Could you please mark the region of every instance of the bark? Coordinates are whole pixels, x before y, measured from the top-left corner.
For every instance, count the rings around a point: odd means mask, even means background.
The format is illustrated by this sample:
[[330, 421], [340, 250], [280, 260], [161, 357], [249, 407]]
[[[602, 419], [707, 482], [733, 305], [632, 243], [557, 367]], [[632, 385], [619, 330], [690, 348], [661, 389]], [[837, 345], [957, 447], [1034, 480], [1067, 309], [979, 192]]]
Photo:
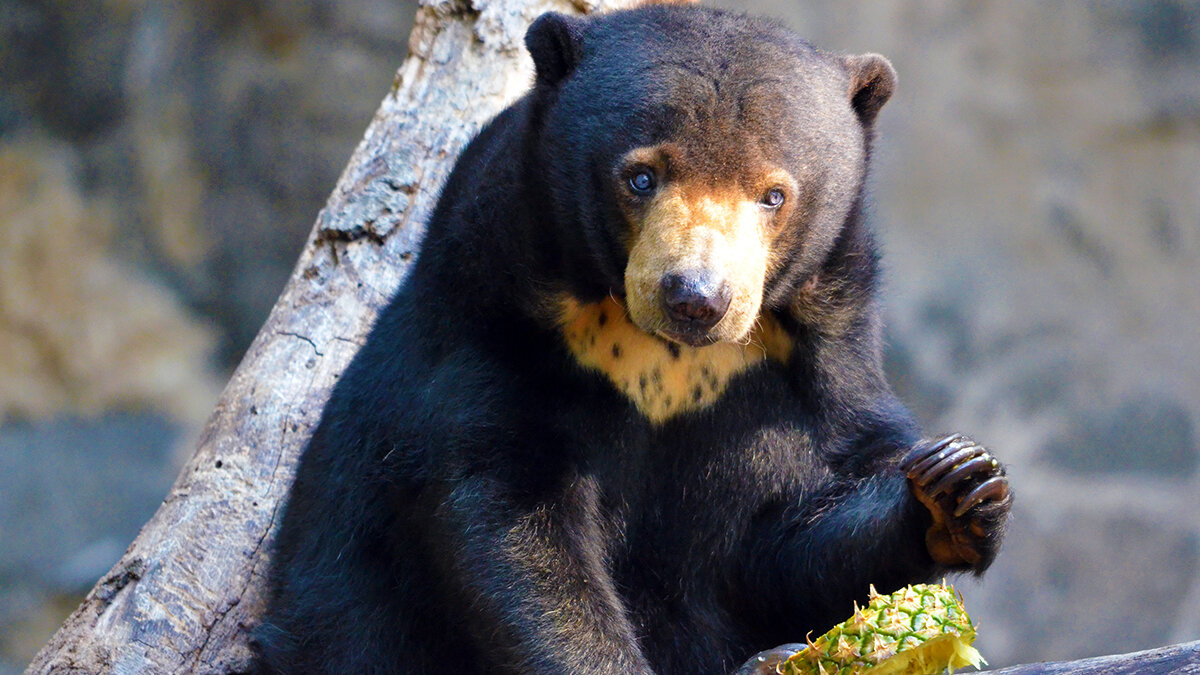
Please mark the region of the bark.
[[1068, 662], [1042, 663], [1015, 666], [986, 672], [990, 675], [1200, 675], [1200, 641], [1129, 654], [1093, 658]]
[[439, 190], [461, 148], [483, 124], [529, 87], [533, 70], [522, 41], [526, 26], [544, 10], [577, 13], [633, 5], [632, 0], [422, 0], [405, 62], [315, 224], [291, 279], [222, 395], [189, 461], [161, 506], [113, 569], [97, 584], [30, 664], [27, 673], [223, 673], [244, 671], [250, 660], [248, 634], [261, 610], [270, 543], [299, 456], [338, 377], [364, 339], [376, 315], [398, 287], [412, 261]]

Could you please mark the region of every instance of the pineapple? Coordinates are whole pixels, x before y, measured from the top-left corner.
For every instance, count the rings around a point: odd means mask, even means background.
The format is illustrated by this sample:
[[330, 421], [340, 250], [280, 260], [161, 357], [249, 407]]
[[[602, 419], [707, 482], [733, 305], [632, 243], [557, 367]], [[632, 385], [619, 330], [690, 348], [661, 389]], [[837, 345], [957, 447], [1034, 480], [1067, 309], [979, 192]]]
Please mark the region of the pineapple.
[[879, 595], [872, 585], [867, 608], [855, 608], [854, 615], [781, 664], [778, 671], [785, 675], [932, 675], [968, 665], [978, 666], [984, 660], [971, 645], [975, 637], [975, 631], [959, 597], [951, 587], [943, 585], [912, 585], [899, 590], [888, 596]]

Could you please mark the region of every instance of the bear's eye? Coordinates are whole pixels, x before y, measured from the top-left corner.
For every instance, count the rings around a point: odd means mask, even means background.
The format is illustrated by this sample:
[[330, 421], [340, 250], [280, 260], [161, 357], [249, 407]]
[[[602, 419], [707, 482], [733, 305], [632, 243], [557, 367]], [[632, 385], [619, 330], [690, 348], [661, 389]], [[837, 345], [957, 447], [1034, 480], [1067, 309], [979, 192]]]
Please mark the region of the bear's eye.
[[642, 195], [646, 195], [653, 191], [656, 185], [656, 179], [653, 173], [647, 169], [641, 169], [632, 175], [628, 180], [629, 187], [635, 194]]
[[785, 192], [780, 188], [772, 188], [766, 192], [762, 199], [762, 205], [768, 208], [775, 209], [780, 207], [785, 202]]

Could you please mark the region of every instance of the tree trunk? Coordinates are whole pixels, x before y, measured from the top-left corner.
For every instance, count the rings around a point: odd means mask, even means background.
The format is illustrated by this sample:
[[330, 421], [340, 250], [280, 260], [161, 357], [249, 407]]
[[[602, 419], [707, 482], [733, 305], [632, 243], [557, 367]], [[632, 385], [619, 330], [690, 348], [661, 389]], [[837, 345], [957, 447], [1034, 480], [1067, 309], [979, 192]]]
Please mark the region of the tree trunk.
[[377, 314], [399, 286], [410, 265], [441, 186], [460, 150], [483, 124], [530, 87], [533, 67], [522, 45], [525, 28], [540, 13], [550, 10], [573, 14], [635, 4], [628, 0], [422, 0], [410, 42], [410, 53], [320, 215], [289, 282], [222, 395], [193, 455], [160, 507], [113, 569], [96, 585], [28, 667], [27, 673], [226, 673], [246, 670], [250, 659], [248, 632], [262, 610], [268, 547], [299, 456], [340, 373], [362, 343]]

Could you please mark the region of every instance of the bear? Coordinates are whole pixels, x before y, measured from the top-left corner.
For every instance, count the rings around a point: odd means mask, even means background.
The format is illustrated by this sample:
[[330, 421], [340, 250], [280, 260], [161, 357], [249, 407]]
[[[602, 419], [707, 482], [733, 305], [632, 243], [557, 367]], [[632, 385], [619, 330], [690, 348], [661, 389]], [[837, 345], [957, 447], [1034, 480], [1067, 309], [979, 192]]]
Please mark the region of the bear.
[[988, 450], [960, 434], [928, 439], [888, 385], [883, 369], [877, 247], [865, 219], [866, 183], [876, 118], [895, 87], [895, 71], [883, 56], [827, 54], [771, 20], [687, 4], [657, 4], [581, 18], [550, 13], [537, 18], [525, 37], [536, 70], [531, 88], [472, 139], [448, 177], [409, 275], [334, 389], [298, 468], [275, 541], [266, 610], [254, 637], [259, 671], [275, 673], [440, 673], [444, 672], [613, 674], [769, 672], [792, 644], [845, 618], [873, 585], [881, 590], [988, 568], [1000, 546], [1012, 497], [1004, 468]]

